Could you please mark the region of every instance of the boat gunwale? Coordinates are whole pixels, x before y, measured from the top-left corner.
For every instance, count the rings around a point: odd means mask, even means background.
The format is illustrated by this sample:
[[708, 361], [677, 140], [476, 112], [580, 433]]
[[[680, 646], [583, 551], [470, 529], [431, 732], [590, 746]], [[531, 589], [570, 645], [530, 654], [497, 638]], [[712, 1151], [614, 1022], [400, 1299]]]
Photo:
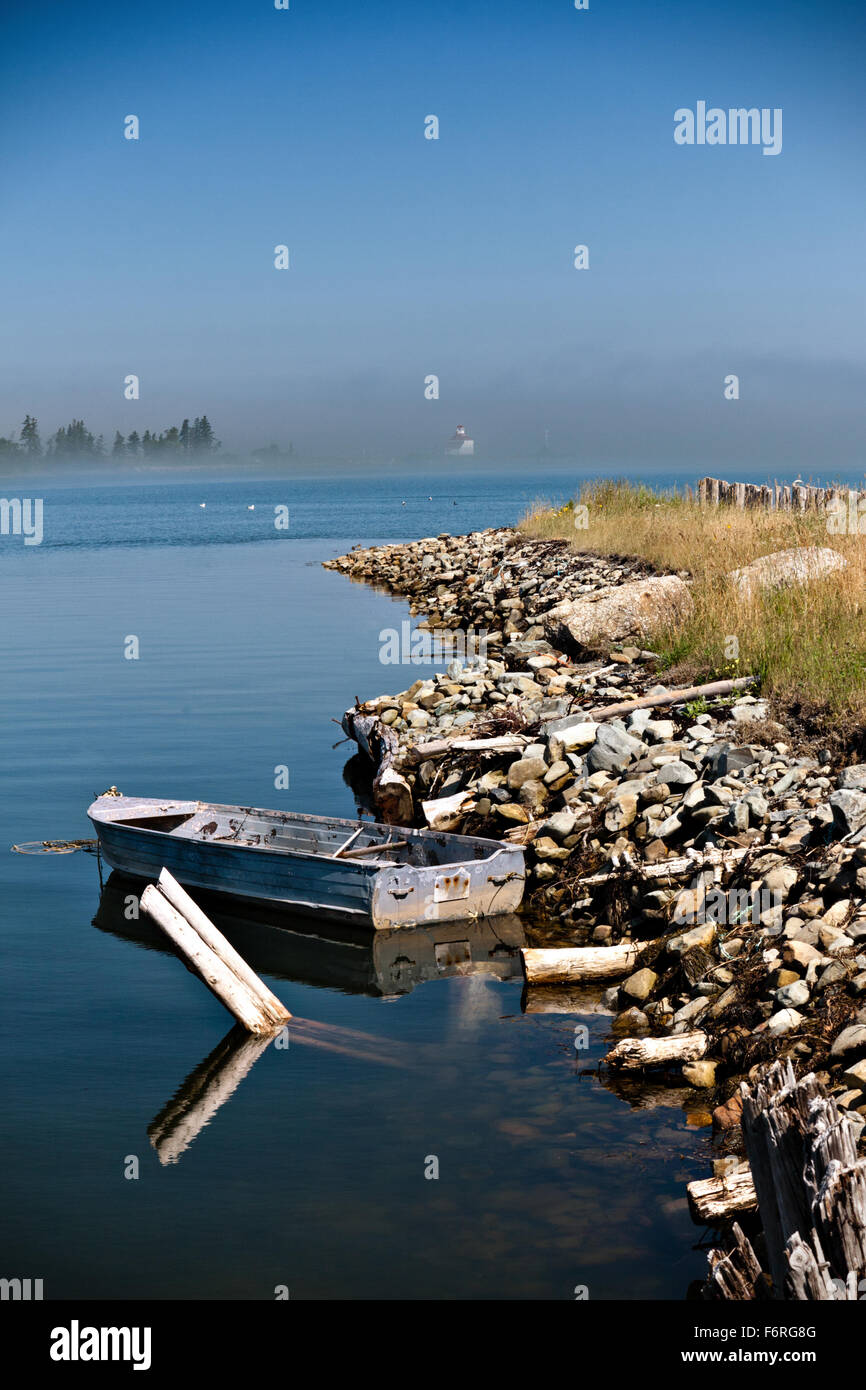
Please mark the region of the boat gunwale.
[[[461, 865], [490, 863], [502, 854], [519, 852], [520, 847], [480, 837], [466, 837], [422, 827], [399, 827], [338, 817], [328, 817], [198, 801], [165, 802], [152, 798], [121, 798], [140, 807], [159, 806], [165, 815], [179, 814], [182, 807], [194, 806], [190, 816], [200, 811], [240, 812], [249, 815], [270, 815], [334, 826], [367, 826], [388, 831], [401, 831], [422, 840], [429, 838], [491, 847], [493, 853], [478, 857], [470, 857], [429, 865], [415, 865], [378, 859], [338, 858], [333, 854], [260, 845], [250, 845], [235, 841], [177, 837], [172, 844], [205, 845], [246, 851], [261, 855], [281, 855], [321, 863], [331, 863], [374, 874], [396, 868], [420, 872], [457, 867]], [[171, 839], [171, 832], [128, 824], [121, 819], [94, 815], [94, 809], [103, 799], [98, 797], [88, 809], [87, 815], [92, 822], [163, 839]], [[111, 797], [110, 801], [115, 804], [120, 798]], [[387, 851], [388, 845], [382, 845], [382, 851]], [[132, 805], [122, 809], [133, 810]]]

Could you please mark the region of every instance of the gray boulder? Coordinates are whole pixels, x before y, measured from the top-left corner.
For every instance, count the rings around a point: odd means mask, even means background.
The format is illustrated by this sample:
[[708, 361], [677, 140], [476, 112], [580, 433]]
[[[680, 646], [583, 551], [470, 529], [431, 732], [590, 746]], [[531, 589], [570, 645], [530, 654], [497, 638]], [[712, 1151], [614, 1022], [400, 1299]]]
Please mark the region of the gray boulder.
[[835, 824], [842, 835], [855, 833], [866, 824], [866, 793], [858, 791], [842, 789], [831, 794], [829, 801]]
[[847, 562], [839, 552], [829, 547], [798, 547], [762, 556], [747, 566], [730, 572], [729, 577], [741, 598], [749, 598], [759, 593], [813, 581], [824, 577], [845, 567]]
[[548, 611], [542, 618], [546, 635], [555, 646], [570, 642], [580, 647], [592, 648], [609, 644], [633, 635], [645, 638], [663, 626], [674, 625], [688, 617], [694, 605], [686, 583], [674, 574], [624, 582], [575, 599], [565, 600]]
[[622, 771], [643, 751], [644, 745], [613, 723], [604, 723], [599, 726], [595, 740], [586, 757], [586, 762], [590, 772], [605, 771]]

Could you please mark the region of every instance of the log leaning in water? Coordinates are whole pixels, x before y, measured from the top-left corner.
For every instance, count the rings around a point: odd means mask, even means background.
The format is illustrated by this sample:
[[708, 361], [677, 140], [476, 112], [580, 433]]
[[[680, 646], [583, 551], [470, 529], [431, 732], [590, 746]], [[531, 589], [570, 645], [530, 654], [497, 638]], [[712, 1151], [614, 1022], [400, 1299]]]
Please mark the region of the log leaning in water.
[[621, 977], [629, 973], [636, 962], [640, 952], [648, 943], [642, 945], [626, 944], [608, 947], [546, 948], [522, 948], [521, 955], [526, 979], [528, 984], [574, 984]]
[[291, 1016], [283, 1004], [268, 988], [237, 951], [169, 872], [163, 867], [158, 878], [158, 887], [161, 893], [212, 950], [249, 990], [260, 1003], [263, 1011], [273, 1024], [282, 1026]]
[[277, 1024], [264, 1006], [260, 996], [251, 990], [159, 891], [154, 885], [149, 884], [141, 896], [141, 908], [158, 925], [174, 944], [190, 970], [197, 974], [211, 991], [249, 1032], [260, 1035], [272, 1033], [290, 1017], [287, 1010], [281, 1023]]

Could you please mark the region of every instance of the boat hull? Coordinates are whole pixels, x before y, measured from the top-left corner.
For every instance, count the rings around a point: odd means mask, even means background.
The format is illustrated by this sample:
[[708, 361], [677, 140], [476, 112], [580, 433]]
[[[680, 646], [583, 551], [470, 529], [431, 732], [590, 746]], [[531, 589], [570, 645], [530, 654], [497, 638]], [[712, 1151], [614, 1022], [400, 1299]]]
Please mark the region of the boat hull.
[[[339, 819], [300, 816], [206, 803], [108, 797], [99, 799], [87, 810], [109, 867], [133, 877], [155, 880], [163, 866], [182, 884], [261, 903], [277, 903], [286, 908], [384, 928], [411, 926], [515, 911], [521, 901], [525, 874], [522, 849], [490, 841]], [[341, 859], [326, 851], [339, 846], [359, 828], [368, 836], [406, 840], [415, 860], [439, 854], [439, 863], [398, 863], [398, 852], [369, 859]], [[222, 837], [199, 837], [203, 831], [237, 825], [256, 827], [254, 837], [267, 843], [246, 843], [229, 831]], [[281, 840], [317, 848], [281, 848]]]

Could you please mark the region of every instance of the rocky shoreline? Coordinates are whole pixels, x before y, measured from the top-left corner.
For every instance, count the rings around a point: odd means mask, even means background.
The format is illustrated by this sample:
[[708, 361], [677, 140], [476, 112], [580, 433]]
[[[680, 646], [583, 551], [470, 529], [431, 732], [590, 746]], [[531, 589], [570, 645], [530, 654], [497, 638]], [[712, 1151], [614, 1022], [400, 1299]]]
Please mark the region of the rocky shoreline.
[[[749, 690], [671, 702], [651, 647], [656, 625], [689, 610], [689, 575], [659, 576], [640, 560], [574, 553], [565, 541], [532, 541], [505, 529], [351, 551], [327, 567], [408, 598], [425, 631], [473, 630], [484, 638], [479, 654], [434, 665], [399, 694], [376, 695], [345, 714], [344, 726], [378, 764], [375, 793], [381, 818], [517, 840], [527, 848], [528, 904], [540, 914], [527, 933], [535, 945], [574, 948], [634, 944], [634, 968], [604, 994], [616, 1034], [631, 1041], [671, 1039], [665, 1071], [706, 1097], [707, 1117], [736, 1150], [741, 1102], [737, 1083], [769, 1060], [789, 1058], [798, 1074], [813, 1069], [857, 1127], [866, 1121], [866, 765], [834, 767], [829, 750], [805, 748], [798, 734], [774, 720], [768, 703]], [[649, 697], [663, 701], [655, 708], [616, 709]], [[648, 1066], [667, 1050], [647, 1048]], [[702, 1042], [679, 1048], [675, 1040], [696, 1037]]]

